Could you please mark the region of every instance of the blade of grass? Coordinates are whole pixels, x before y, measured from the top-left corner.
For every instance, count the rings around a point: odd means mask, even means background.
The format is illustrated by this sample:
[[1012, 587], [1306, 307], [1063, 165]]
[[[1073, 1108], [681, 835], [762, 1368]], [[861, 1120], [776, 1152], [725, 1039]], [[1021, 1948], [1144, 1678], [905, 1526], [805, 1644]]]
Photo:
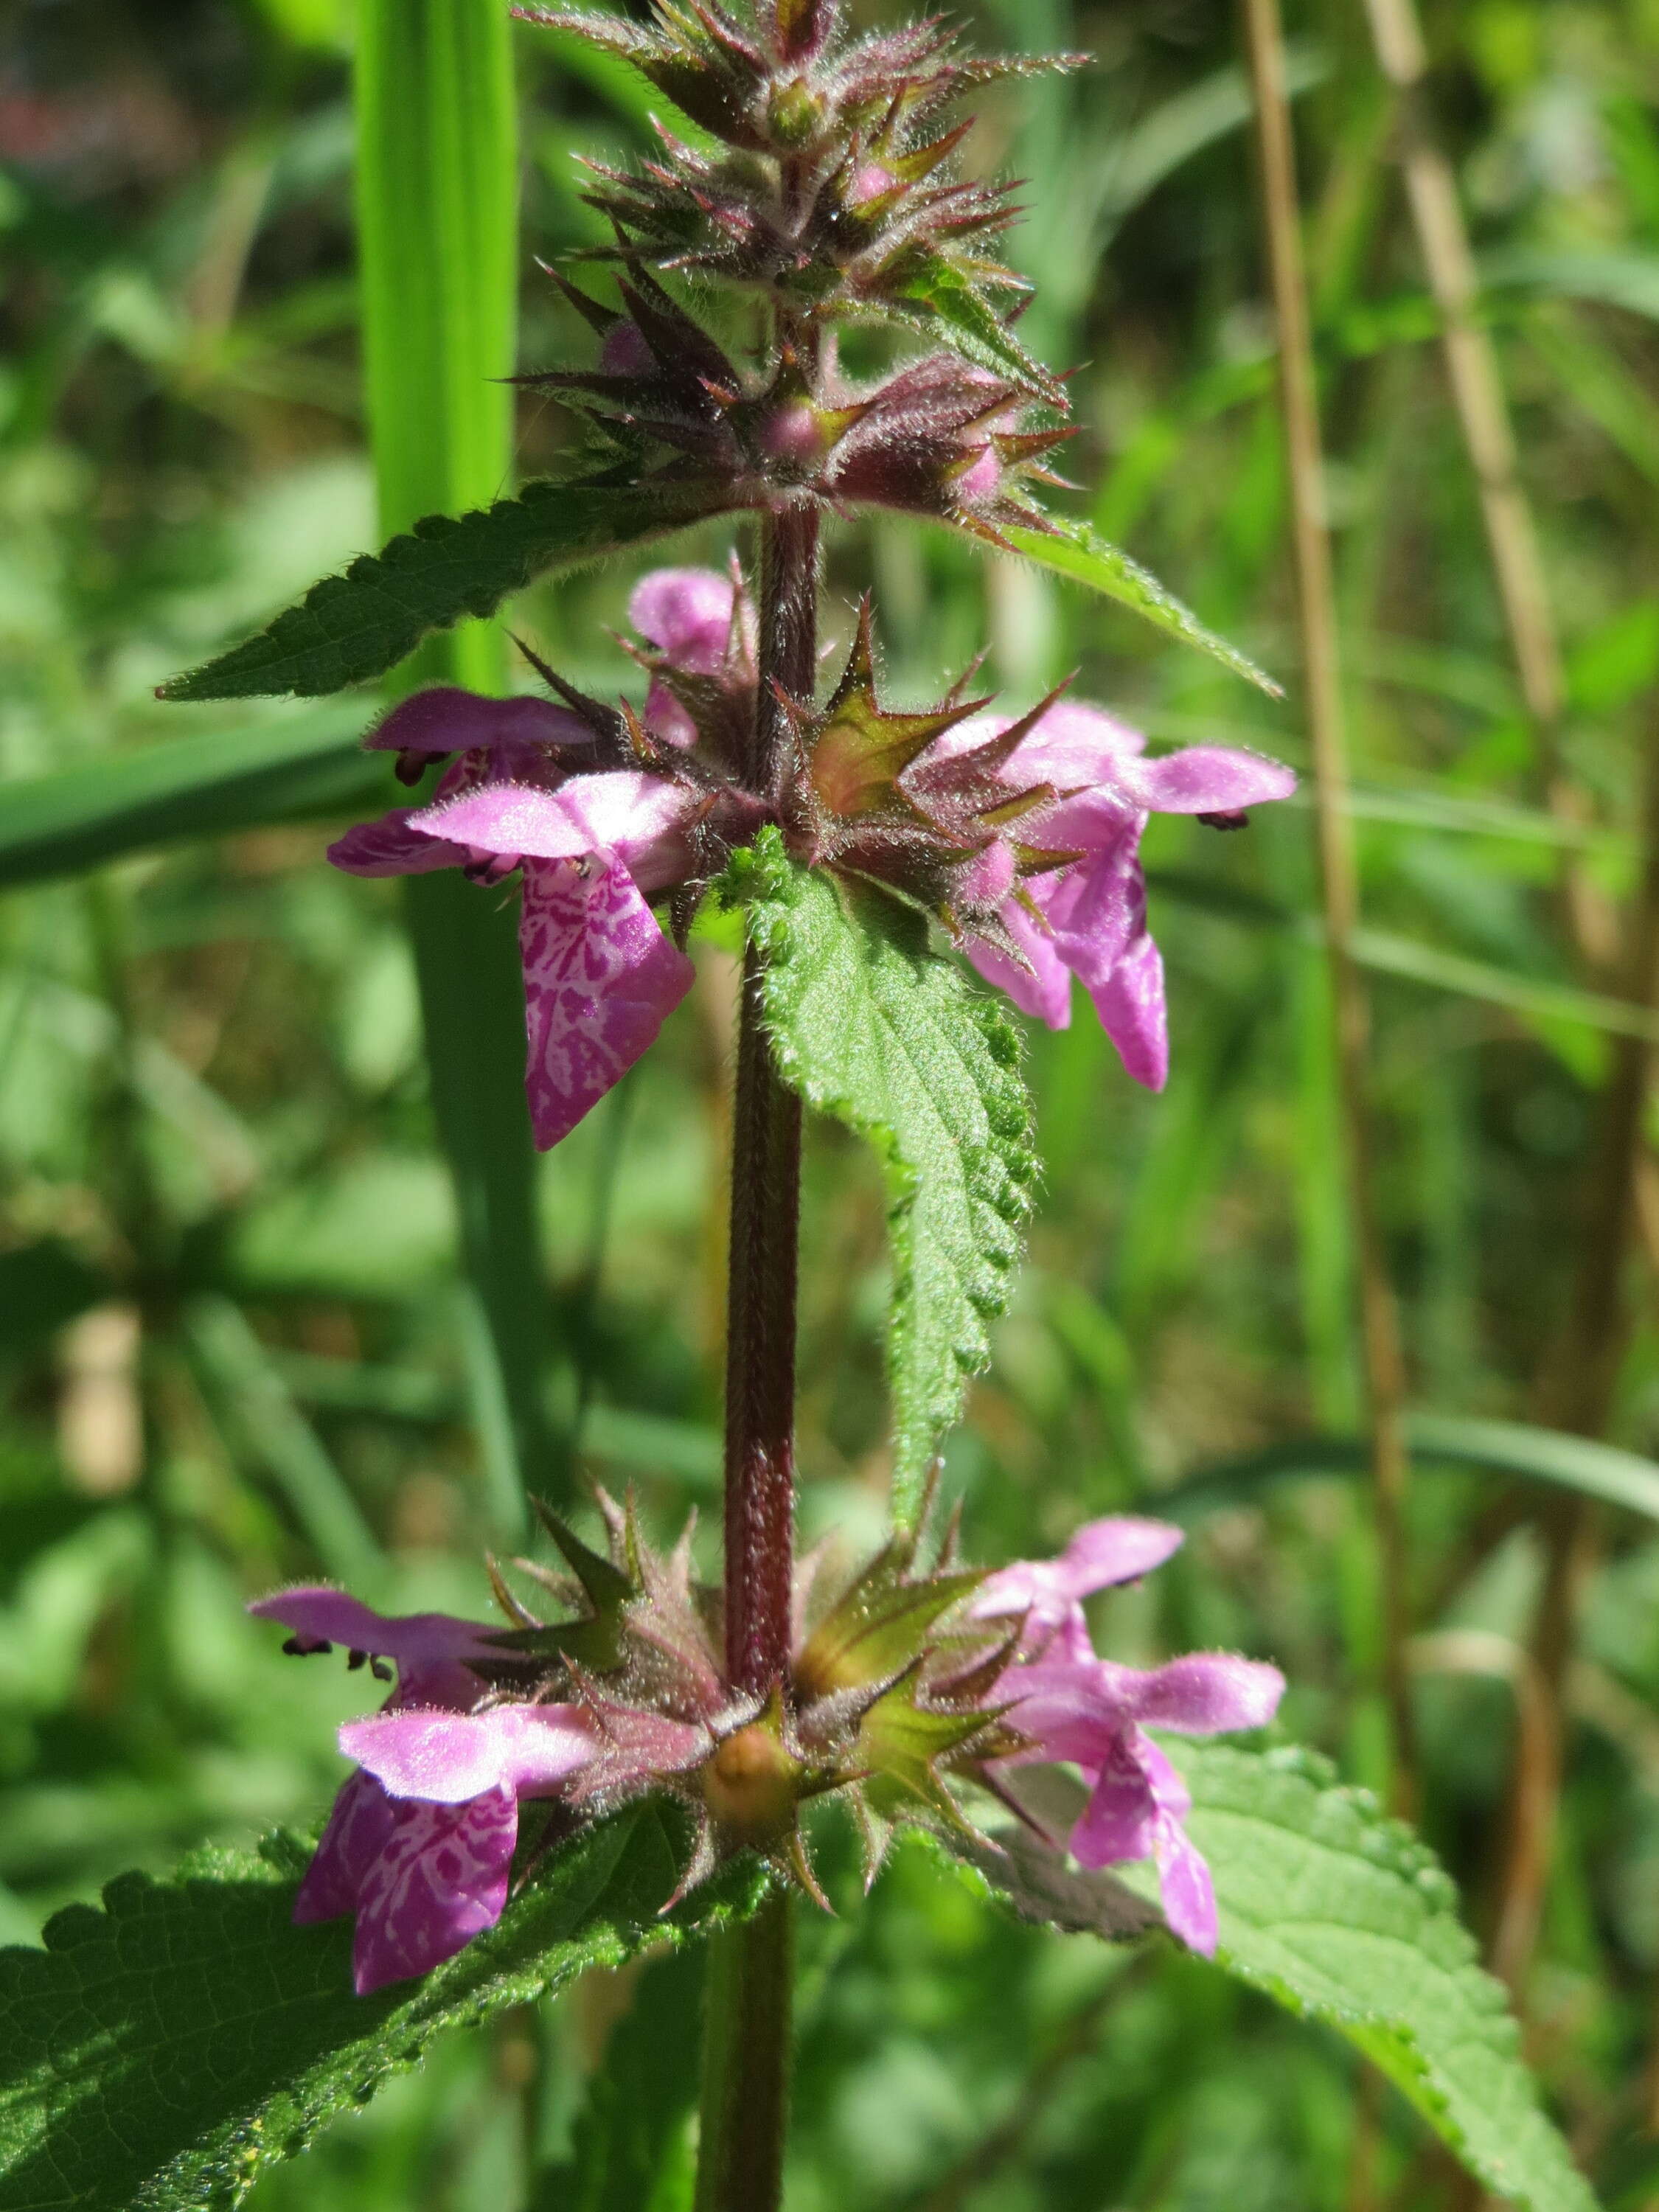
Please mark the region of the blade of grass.
[[[516, 125], [507, 12], [480, 0], [366, 0], [360, 15], [355, 88], [358, 124], [357, 198], [368, 410], [383, 532], [406, 531], [422, 514], [474, 507], [502, 491], [511, 463], [511, 392], [497, 380], [512, 371], [515, 319]], [[557, 1487], [540, 1392], [547, 1305], [535, 1227], [535, 1165], [523, 1096], [524, 1014], [512, 913], [448, 872], [409, 879], [404, 893], [419, 980], [435, 1122], [455, 1180], [473, 1322], [463, 1327], [485, 1457], [490, 1516], [505, 1534], [522, 1526], [526, 1484]], [[441, 680], [491, 692], [504, 684], [504, 635], [494, 625], [471, 621], [424, 643], [392, 680], [395, 690]]]
[[[1559, 643], [1531, 508], [1519, 476], [1515, 438], [1493, 341], [1478, 318], [1479, 283], [1451, 165], [1430, 131], [1421, 89], [1429, 63], [1413, 0], [1365, 0], [1380, 67], [1402, 99], [1402, 162], [1419, 246], [1443, 322], [1443, 343], [1456, 413], [1480, 494], [1488, 548], [1515, 663], [1536, 738], [1547, 807], [1564, 820], [1582, 820], [1587, 805], [1560, 759], [1565, 691]], [[1547, 1418], [1592, 1435], [1603, 1427], [1612, 1407], [1618, 1352], [1626, 1340], [1620, 1285], [1630, 1222], [1644, 1186], [1656, 1180], [1643, 1135], [1641, 1105], [1652, 1052], [1644, 1038], [1621, 1038], [1603, 1104], [1589, 1212], [1571, 1308], [1540, 1396]], [[1522, 1741], [1511, 1779], [1506, 1859], [1492, 1950], [1492, 1966], [1517, 1991], [1525, 1979], [1538, 1932], [1562, 1777], [1565, 1726], [1562, 1697], [1580, 1593], [1595, 1550], [1595, 1519], [1580, 1505], [1553, 1516], [1531, 1655], [1548, 1724]], [[1601, 981], [1618, 959], [1619, 940], [1613, 913], [1575, 855], [1564, 850], [1558, 885], [1571, 946], [1588, 980]], [[1651, 816], [1647, 873], [1628, 947], [1630, 1000], [1650, 1007], [1659, 980], [1659, 815]]]
[[[1407, 1412], [1402, 1425], [1414, 1465], [1476, 1471], [1526, 1480], [1659, 1521], [1659, 1462], [1600, 1442], [1524, 1423], [1425, 1413]], [[1158, 1510], [1182, 1521], [1257, 1497], [1261, 1489], [1283, 1480], [1361, 1473], [1368, 1463], [1368, 1446], [1358, 1435], [1334, 1434], [1301, 1437], [1200, 1468], [1157, 1498]]]
[[1367, 1071], [1369, 1015], [1364, 988], [1352, 941], [1359, 918], [1357, 865], [1346, 800], [1347, 771], [1322, 456], [1301, 237], [1283, 33], [1277, 0], [1243, 0], [1246, 37], [1254, 94], [1265, 233], [1279, 339], [1280, 401], [1290, 485], [1304, 680], [1313, 754], [1317, 848], [1332, 988], [1335, 1059], [1359, 1291], [1361, 1347], [1372, 1443], [1372, 1477], [1377, 1527], [1382, 1691], [1392, 1737], [1391, 1796], [1398, 1810], [1412, 1802], [1411, 1695], [1406, 1648], [1409, 1633], [1407, 1560], [1403, 1516], [1408, 1468], [1401, 1423], [1405, 1384], [1399, 1322], [1376, 1212]]
[[6, 785], [3, 820], [0, 820], [0, 889], [10, 889], [87, 870], [142, 850], [376, 803], [388, 787], [386, 763], [362, 752], [362, 707], [332, 705], [270, 726], [163, 741], [115, 751], [86, 764]]

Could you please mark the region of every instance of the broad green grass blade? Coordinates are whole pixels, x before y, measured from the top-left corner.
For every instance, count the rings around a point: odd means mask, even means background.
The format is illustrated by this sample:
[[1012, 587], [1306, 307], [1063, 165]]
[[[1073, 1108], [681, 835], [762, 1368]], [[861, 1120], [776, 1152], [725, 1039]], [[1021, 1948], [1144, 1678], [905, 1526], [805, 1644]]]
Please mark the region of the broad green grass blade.
[[648, 1965], [635, 1986], [628, 2012], [606, 2039], [602, 2063], [590, 2081], [586, 2103], [573, 2125], [571, 2158], [548, 2167], [535, 2178], [526, 2212], [690, 2212], [695, 2174], [693, 2123], [699, 2087], [703, 1985], [703, 1962], [693, 1951], [682, 1948]]
[[1201, 651], [1273, 697], [1282, 696], [1282, 687], [1237, 648], [1206, 628], [1182, 602], [1127, 555], [1103, 538], [1085, 522], [1055, 520], [1051, 532], [1009, 526], [1003, 533], [1018, 551], [1042, 567], [1102, 594], [1132, 610], [1167, 635]]
[[361, 704], [318, 708], [277, 726], [171, 739], [112, 751], [93, 763], [7, 785], [0, 823], [0, 888], [11, 888], [76, 873], [137, 852], [203, 837], [229, 835], [273, 822], [374, 805], [390, 787], [385, 761], [363, 754], [360, 743], [365, 716]]
[[[357, 182], [369, 415], [383, 528], [405, 530], [424, 514], [475, 507], [501, 492], [511, 465], [511, 373], [516, 307], [516, 122], [507, 11], [471, 0], [368, 0], [360, 15], [356, 88], [359, 137]], [[535, 1228], [535, 1165], [522, 1087], [526, 1048], [521, 980], [512, 912], [456, 875], [411, 878], [405, 889], [422, 1006], [434, 1119], [455, 1182], [471, 1311], [462, 1328], [495, 1525], [507, 1535], [522, 1527], [527, 1486], [556, 1487], [541, 1393], [548, 1308]], [[527, 546], [580, 532], [576, 508], [556, 498], [514, 506], [489, 592], [461, 585], [447, 553], [471, 544], [465, 521], [405, 541], [416, 572], [449, 577], [443, 620], [486, 610], [523, 574]], [[502, 688], [505, 641], [500, 630], [475, 620], [428, 641], [393, 682], [397, 690], [441, 679], [488, 691]], [[382, 674], [434, 624], [430, 599], [354, 665]], [[292, 619], [325, 629], [335, 620], [325, 611]], [[346, 583], [344, 592], [368, 594], [371, 604], [381, 586]]]
[[[1659, 1462], [1621, 1448], [1528, 1424], [1419, 1412], [1406, 1416], [1407, 1443], [1414, 1460], [1427, 1467], [1460, 1468], [1540, 1482], [1659, 1521]], [[1357, 1436], [1306, 1436], [1198, 1470], [1158, 1498], [1158, 1510], [1182, 1521], [1252, 1498], [1280, 1480], [1355, 1474], [1369, 1463], [1367, 1444]]]
[[434, 2035], [544, 1997], [589, 1967], [617, 1967], [643, 1948], [692, 1940], [758, 1903], [767, 1879], [753, 1860], [659, 1918], [684, 1861], [684, 1841], [653, 1805], [634, 1806], [567, 1845], [490, 1929], [434, 1974], [359, 1998], [351, 1989], [349, 1922], [293, 1926], [294, 1882], [307, 1853], [292, 1838], [277, 1838], [262, 1858], [221, 1850], [202, 1852], [168, 1882], [125, 1875], [105, 1890], [103, 1911], [75, 1905], [47, 1925], [45, 1948], [0, 1951], [0, 2212], [231, 2212], [265, 2166], [298, 2152], [334, 2116], [355, 2110], [392, 2075], [416, 2067]]
[[1533, 978], [1383, 932], [1364, 927], [1353, 933], [1351, 942], [1355, 958], [1368, 968], [1419, 983], [1501, 1005], [1537, 1019], [1570, 1021], [1618, 1034], [1659, 1042], [1659, 1015], [1635, 1004], [1563, 983]]

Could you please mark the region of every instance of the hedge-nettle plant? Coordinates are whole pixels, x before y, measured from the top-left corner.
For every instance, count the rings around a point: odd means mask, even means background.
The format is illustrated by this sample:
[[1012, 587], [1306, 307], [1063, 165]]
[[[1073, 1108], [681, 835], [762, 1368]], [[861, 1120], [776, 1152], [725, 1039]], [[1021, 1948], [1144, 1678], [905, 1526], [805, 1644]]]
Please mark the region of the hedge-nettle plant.
[[[1275, 762], [1212, 745], [1149, 758], [1139, 735], [1061, 686], [1022, 713], [1000, 709], [966, 670], [937, 701], [907, 706], [886, 695], [868, 599], [828, 660], [819, 651], [820, 538], [826, 522], [862, 507], [899, 511], [1048, 564], [1254, 674], [1127, 560], [1040, 504], [1070, 428], [1066, 386], [1020, 343], [1022, 285], [994, 250], [1013, 213], [1006, 188], [963, 172], [963, 94], [1038, 64], [969, 58], [938, 21], [855, 37], [833, 0], [761, 0], [742, 18], [712, 0], [659, 0], [653, 21], [520, 9], [633, 64], [684, 118], [635, 170], [594, 166], [590, 192], [613, 242], [550, 278], [592, 331], [590, 360], [520, 379], [578, 412], [587, 444], [567, 474], [479, 514], [434, 520], [321, 586], [261, 637], [168, 688], [179, 698], [329, 690], [388, 671], [429, 630], [484, 613], [530, 579], [729, 514], [744, 519], [727, 568], [659, 568], [631, 596], [633, 696], [592, 697], [525, 648], [542, 690], [502, 699], [441, 685], [407, 696], [374, 728], [410, 800], [337, 842], [334, 862], [365, 876], [460, 868], [490, 897], [520, 900], [532, 1127], [544, 1148], [561, 1140], [647, 1048], [693, 979], [687, 941], [702, 910], [735, 916], [744, 944], [732, 1128], [722, 1581], [698, 1579], [690, 1531], [664, 1555], [626, 1504], [599, 1492], [604, 1550], [542, 1508], [561, 1565], [491, 1563], [501, 1620], [384, 1616], [337, 1589], [293, 1588], [255, 1604], [302, 1655], [340, 1646], [393, 1686], [382, 1711], [340, 1731], [353, 1768], [297, 1893], [296, 1920], [354, 1919], [356, 1988], [374, 1993], [443, 1966], [583, 1858], [599, 1827], [650, 1799], [678, 1852], [651, 1905], [665, 1930], [712, 1934], [698, 2204], [765, 2212], [781, 2185], [794, 1890], [823, 1904], [811, 1832], [827, 1800], [855, 1819], [872, 1881], [896, 1828], [920, 1830], [1040, 1919], [1118, 1934], [1163, 1922], [1195, 1951], [1217, 1948], [1212, 1873], [1183, 1825], [1191, 1798], [1156, 1731], [1200, 1737], [1269, 1722], [1284, 1685], [1269, 1664], [1202, 1653], [1142, 1672], [1096, 1655], [1083, 1601], [1166, 1561], [1180, 1531], [1139, 1517], [1093, 1521], [1055, 1559], [985, 1569], [964, 1562], [956, 1522], [933, 1512], [941, 1443], [1005, 1299], [1036, 1174], [1017, 1026], [981, 979], [1054, 1028], [1066, 1025], [1079, 978], [1132, 1077], [1156, 1091], [1168, 1066], [1164, 996], [1138, 848], [1155, 810], [1231, 828], [1294, 784]], [[895, 1271], [887, 1352], [894, 1412], [892, 1534], [872, 1559], [795, 1555], [793, 1419], [802, 1100], [872, 1139], [887, 1169]], [[1316, 1809], [1327, 1829], [1426, 1911], [1419, 1862]], [[1334, 1967], [1307, 2002], [1364, 2022]], [[1425, 2074], [1420, 2102], [1442, 2114], [1452, 2093]], [[867, 364], [854, 374], [842, 341], [857, 325]], [[1137, 1889], [1099, 1870], [1148, 1861]]]

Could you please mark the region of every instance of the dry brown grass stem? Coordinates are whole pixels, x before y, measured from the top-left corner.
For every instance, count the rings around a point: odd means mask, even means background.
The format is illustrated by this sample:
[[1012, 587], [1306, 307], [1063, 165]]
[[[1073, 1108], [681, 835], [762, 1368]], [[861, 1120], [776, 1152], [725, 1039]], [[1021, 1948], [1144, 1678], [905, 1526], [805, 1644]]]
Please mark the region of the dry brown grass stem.
[[[1476, 482], [1497, 588], [1526, 711], [1535, 732], [1546, 804], [1556, 817], [1577, 825], [1586, 818], [1583, 796], [1562, 766], [1561, 734], [1565, 698], [1561, 652], [1531, 507], [1519, 475], [1516, 441], [1496, 349], [1479, 315], [1480, 283], [1451, 163], [1432, 133], [1422, 94], [1429, 62], [1413, 0], [1364, 0], [1379, 64], [1401, 100], [1400, 154], [1410, 209], [1427, 278], [1441, 316], [1443, 343], [1455, 410]], [[1593, 975], [1603, 972], [1617, 957], [1616, 918], [1570, 848], [1564, 849], [1562, 893], [1575, 948]]]
[[[1592, 1437], [1607, 1428], [1632, 1321], [1622, 1280], [1637, 1224], [1646, 1109], [1654, 1069], [1654, 1047], [1642, 1037], [1621, 1036], [1612, 1041], [1613, 1068], [1603, 1097], [1571, 1308], [1539, 1392], [1539, 1418], [1549, 1425]], [[1556, 1509], [1532, 1655], [1547, 1695], [1552, 1725], [1545, 1741], [1517, 1760], [1492, 1963], [1513, 1988], [1523, 1983], [1536, 1939], [1560, 1789], [1564, 1738], [1563, 1703], [1579, 1596], [1595, 1556], [1599, 1514], [1584, 1501], [1571, 1501]], [[1659, 732], [1647, 757], [1643, 876], [1629, 927], [1623, 990], [1632, 1003], [1647, 1007], [1659, 1002]]]
[[[1523, 702], [1536, 735], [1542, 793], [1551, 814], [1571, 825], [1586, 818], [1583, 797], [1565, 769], [1560, 742], [1566, 700], [1559, 641], [1531, 507], [1518, 471], [1516, 446], [1496, 348], [1479, 314], [1479, 282], [1452, 165], [1435, 137], [1423, 95], [1429, 60], [1413, 0], [1364, 0], [1379, 65], [1401, 99], [1400, 155], [1408, 203], [1426, 276], [1441, 314], [1443, 342], [1454, 406], [1479, 492], [1492, 568]], [[1540, 1418], [1594, 1435], [1605, 1426], [1625, 1328], [1620, 1295], [1630, 1217], [1636, 1214], [1650, 1266], [1659, 1268], [1659, 1172], [1643, 1140], [1640, 1107], [1647, 1056], [1641, 1046], [1620, 1046], [1604, 1108], [1589, 1224], [1574, 1302], [1540, 1398]], [[1495, 1919], [1492, 1962], [1517, 1990], [1527, 1975], [1537, 1929], [1560, 1784], [1565, 1726], [1561, 1703], [1578, 1595], [1595, 1560], [1596, 1522], [1587, 1508], [1565, 1504], [1551, 1517], [1533, 1656], [1548, 1724], [1519, 1739], [1510, 1791], [1507, 1856]], [[1559, 890], [1565, 928], [1584, 981], [1606, 989], [1620, 959], [1617, 914], [1570, 848], [1564, 848]], [[1638, 991], [1652, 988], [1642, 970], [1643, 904], [1632, 931], [1630, 983]], [[1601, 1333], [1586, 1354], [1587, 1316], [1600, 1316]]]
[[1371, 1468], [1379, 1547], [1383, 1692], [1392, 1737], [1391, 1796], [1396, 1810], [1409, 1810], [1413, 1795], [1410, 1686], [1406, 1652], [1409, 1627], [1404, 1508], [1408, 1468], [1402, 1425], [1404, 1375], [1398, 1316], [1377, 1216], [1368, 1080], [1369, 1010], [1364, 981], [1352, 948], [1358, 916], [1358, 879], [1352, 824], [1331, 552], [1282, 30], [1278, 0], [1244, 0], [1244, 18], [1255, 103], [1264, 228], [1278, 331], [1281, 410], [1290, 487], [1304, 684], [1314, 775], [1314, 816], [1335, 1021], [1334, 1048], [1359, 1291], [1362, 1355], [1371, 1439]]

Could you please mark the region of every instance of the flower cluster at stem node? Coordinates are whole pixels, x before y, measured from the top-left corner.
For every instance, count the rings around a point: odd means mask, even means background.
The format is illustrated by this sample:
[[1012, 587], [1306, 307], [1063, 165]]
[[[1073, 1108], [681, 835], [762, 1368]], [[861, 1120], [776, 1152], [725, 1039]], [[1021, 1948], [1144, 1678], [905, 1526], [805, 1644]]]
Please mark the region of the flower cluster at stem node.
[[[514, 1879], [532, 1880], [540, 1850], [571, 1827], [653, 1790], [677, 1796], [692, 1816], [695, 1845], [669, 1907], [738, 1852], [756, 1852], [821, 1903], [800, 1814], [817, 1797], [844, 1796], [858, 1820], [872, 1881], [899, 1826], [963, 1834], [975, 1792], [1042, 1827], [1020, 1802], [1019, 1771], [1043, 1761], [1074, 1765], [1091, 1793], [1068, 1844], [1085, 1868], [1149, 1857], [1158, 1864], [1169, 1926], [1196, 1950], [1214, 1949], [1216, 1911], [1206, 1867], [1182, 1827], [1188, 1795], [1149, 1728], [1199, 1735], [1263, 1726], [1275, 1713], [1284, 1681], [1273, 1666], [1225, 1655], [1194, 1654], [1146, 1672], [1097, 1656], [1082, 1600], [1156, 1568], [1180, 1544], [1178, 1529], [1126, 1516], [1089, 1523], [1055, 1560], [1020, 1562], [992, 1574], [961, 1566], [951, 1537], [926, 1567], [913, 1538], [896, 1538], [849, 1578], [819, 1550], [797, 1569], [790, 1670], [764, 1699], [733, 1692], [722, 1677], [720, 1595], [694, 1577], [689, 1536], [665, 1557], [647, 1544], [634, 1513], [600, 1494], [610, 1541], [597, 1553], [552, 1515], [544, 1516], [568, 1571], [516, 1561], [519, 1579], [556, 1600], [565, 1618], [544, 1622], [491, 1565], [507, 1629], [439, 1614], [386, 1618], [331, 1588], [295, 1588], [256, 1601], [251, 1611], [290, 1628], [289, 1650], [313, 1654], [337, 1646], [395, 1662], [398, 1680], [380, 1712], [341, 1728], [340, 1747], [354, 1761], [295, 1902], [298, 1921], [356, 1915], [355, 1975], [360, 1991], [428, 1971], [499, 1918]], [[538, 1841], [521, 1838], [522, 1808], [560, 1808]]]

